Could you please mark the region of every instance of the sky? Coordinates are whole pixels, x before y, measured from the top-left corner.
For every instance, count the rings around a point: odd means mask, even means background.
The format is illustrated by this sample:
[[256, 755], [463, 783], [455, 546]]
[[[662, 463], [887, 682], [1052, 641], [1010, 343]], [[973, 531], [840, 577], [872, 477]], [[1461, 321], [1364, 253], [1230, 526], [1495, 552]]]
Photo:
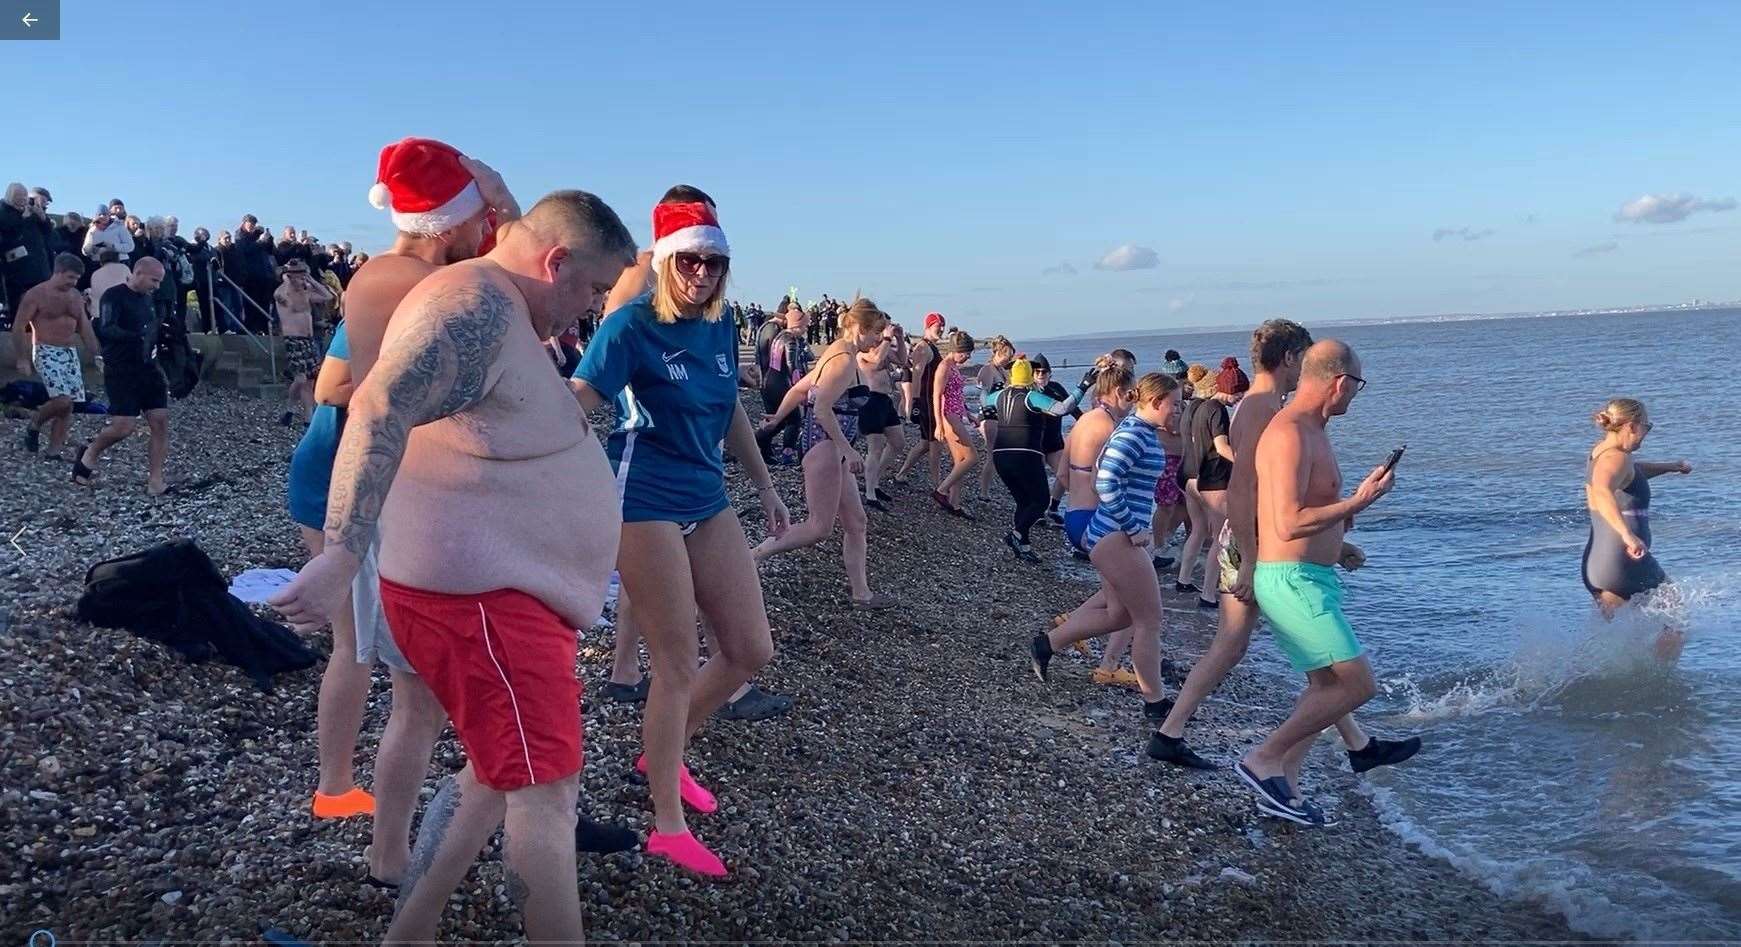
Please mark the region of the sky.
[[1741, 21], [1732, 3], [1233, 3], [534, 3], [266, 3], [66, 0], [59, 43], [0, 43], [0, 86], [33, 103], [4, 135], [0, 178], [48, 186], [59, 210], [86, 212], [117, 195], [136, 213], [179, 215], [184, 230], [232, 228], [243, 212], [372, 251], [390, 243], [391, 224], [366, 201], [381, 146], [409, 134], [443, 139], [497, 167], [525, 206], [550, 189], [577, 187], [603, 195], [645, 243], [651, 205], [670, 184], [692, 183], [714, 196], [733, 247], [733, 297], [772, 304], [792, 285], [802, 297], [868, 295], [911, 327], [933, 309], [976, 332], [1032, 336], [1249, 324], [1278, 315], [1307, 321], [1533, 311], [1741, 299], [1741, 84], [1734, 80]]

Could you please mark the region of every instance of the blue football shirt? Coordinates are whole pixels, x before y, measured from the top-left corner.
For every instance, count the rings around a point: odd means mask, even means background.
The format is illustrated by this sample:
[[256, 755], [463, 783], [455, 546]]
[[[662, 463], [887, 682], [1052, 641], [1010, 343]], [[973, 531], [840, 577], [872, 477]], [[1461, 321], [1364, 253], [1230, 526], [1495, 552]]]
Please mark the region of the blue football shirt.
[[618, 421], [607, 443], [607, 454], [615, 470], [624, 522], [651, 521], [698, 522], [709, 518], [727, 507], [722, 444], [738, 404], [738, 341], [735, 327], [729, 317], [710, 322], [702, 318], [682, 318], [671, 324], [660, 323], [646, 295], [611, 313], [601, 324], [572, 375], [615, 403]]

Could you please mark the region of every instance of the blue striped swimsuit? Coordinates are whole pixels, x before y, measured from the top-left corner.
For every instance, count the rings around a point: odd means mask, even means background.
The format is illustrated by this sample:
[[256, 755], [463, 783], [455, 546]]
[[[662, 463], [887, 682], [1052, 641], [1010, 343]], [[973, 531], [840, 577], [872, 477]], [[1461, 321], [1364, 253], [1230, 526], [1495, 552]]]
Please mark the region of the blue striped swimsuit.
[[1158, 440], [1156, 428], [1133, 413], [1122, 420], [1106, 443], [1099, 460], [1094, 482], [1099, 505], [1083, 536], [1083, 548], [1090, 552], [1102, 537], [1115, 532], [1134, 534], [1151, 530], [1156, 506], [1154, 496], [1156, 484], [1165, 469], [1166, 455]]

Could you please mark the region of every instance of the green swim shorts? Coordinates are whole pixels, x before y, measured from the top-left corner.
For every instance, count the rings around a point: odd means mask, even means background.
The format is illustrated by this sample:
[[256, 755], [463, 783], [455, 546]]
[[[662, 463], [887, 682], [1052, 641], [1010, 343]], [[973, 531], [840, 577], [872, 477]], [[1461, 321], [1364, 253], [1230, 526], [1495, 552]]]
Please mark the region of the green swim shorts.
[[1291, 562], [1259, 562], [1254, 569], [1254, 594], [1279, 644], [1296, 671], [1307, 672], [1359, 657], [1364, 650], [1342, 612], [1342, 588], [1339, 578], [1331, 567], [1313, 563]]

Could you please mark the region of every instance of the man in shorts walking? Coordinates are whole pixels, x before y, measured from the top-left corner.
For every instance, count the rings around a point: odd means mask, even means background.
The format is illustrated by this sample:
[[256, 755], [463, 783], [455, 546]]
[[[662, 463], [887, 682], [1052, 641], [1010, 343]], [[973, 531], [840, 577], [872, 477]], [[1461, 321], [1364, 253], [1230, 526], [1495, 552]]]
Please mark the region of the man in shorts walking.
[[417, 284], [394, 314], [374, 365], [354, 394], [332, 477], [324, 549], [271, 602], [300, 629], [317, 628], [340, 606], [379, 525], [381, 593], [394, 637], [451, 719], [468, 758], [464, 770], [444, 781], [423, 820], [387, 942], [433, 941], [444, 906], [490, 836], [503, 825], [508, 891], [521, 911], [527, 940], [577, 942], [582, 939], [574, 840], [581, 748], [576, 629], [589, 627], [599, 617], [617, 549], [621, 518], [604, 453], [566, 383], [552, 370], [542, 340], [600, 304], [634, 254], [634, 241], [616, 214], [595, 195], [561, 190], [543, 199], [520, 220], [503, 226], [496, 248], [479, 260], [451, 265]]
[[[1231, 422], [1228, 434], [1236, 457], [1227, 491], [1227, 522], [1222, 531], [1218, 566], [1219, 624], [1213, 641], [1188, 675], [1166, 720], [1151, 738], [1147, 752], [1154, 759], [1191, 768], [1212, 769], [1216, 765], [1197, 755], [1183, 740], [1185, 726], [1200, 705], [1245, 655], [1260, 614], [1251, 590], [1257, 560], [1241, 552], [1256, 547], [1258, 482], [1256, 474], [1256, 454], [1260, 437], [1299, 382], [1305, 353], [1313, 342], [1307, 329], [1289, 320], [1268, 320], [1254, 331], [1251, 344], [1252, 382]], [[1418, 736], [1394, 742], [1368, 736], [1349, 714], [1336, 721], [1354, 771], [1360, 773], [1378, 766], [1397, 764], [1413, 756], [1422, 745]], [[1350, 572], [1365, 562], [1362, 550], [1344, 541], [1338, 563]]]
[[290, 381], [287, 396], [291, 406], [280, 418], [281, 425], [288, 426], [298, 415], [305, 424], [313, 409], [313, 383], [320, 364], [320, 352], [314, 337], [313, 313], [315, 308], [333, 301], [333, 293], [313, 278], [309, 265], [301, 259], [291, 259], [284, 265], [279, 286], [274, 296]]
[[[85, 269], [82, 259], [68, 252], [56, 256], [52, 277], [25, 292], [12, 330], [17, 373], [25, 376], [33, 366], [50, 399], [39, 408], [27, 424], [23, 446], [31, 453], [39, 451], [41, 430], [46, 424], [50, 431], [48, 459], [59, 460], [68, 436], [73, 403], [87, 400], [79, 352], [74, 342], [81, 340], [93, 356], [100, 349], [86, 312], [85, 300], [76, 287]], [[27, 330], [30, 355], [26, 355]]]
[[1236, 766], [1239, 776], [1254, 790], [1261, 813], [1306, 825], [1328, 825], [1324, 812], [1298, 792], [1301, 763], [1319, 733], [1375, 696], [1377, 687], [1362, 648], [1342, 610], [1342, 587], [1334, 569], [1343, 555], [1343, 537], [1354, 516], [1371, 506], [1394, 487], [1394, 471], [1375, 467], [1350, 497], [1341, 497], [1342, 480], [1327, 430], [1329, 419], [1344, 414], [1365, 383], [1358, 358], [1346, 343], [1326, 339], [1313, 344], [1305, 353], [1299, 387], [1292, 402], [1277, 412], [1261, 436], [1256, 450], [1257, 498], [1257, 561], [1251, 582], [1256, 599], [1293, 668], [1307, 676], [1307, 686], [1290, 717]]
[[105, 450], [130, 436], [136, 425], [135, 418], [143, 414], [149, 429], [147, 495], [160, 496], [168, 490], [164, 472], [169, 446], [167, 381], [152, 357], [158, 329], [153, 298], [166, 273], [161, 263], [153, 257], [144, 257], [134, 266], [128, 280], [105, 291], [100, 298], [94, 331], [102, 346], [105, 386], [109, 402], [109, 418], [103, 430], [75, 457], [71, 480], [79, 486], [90, 486], [96, 464]]

